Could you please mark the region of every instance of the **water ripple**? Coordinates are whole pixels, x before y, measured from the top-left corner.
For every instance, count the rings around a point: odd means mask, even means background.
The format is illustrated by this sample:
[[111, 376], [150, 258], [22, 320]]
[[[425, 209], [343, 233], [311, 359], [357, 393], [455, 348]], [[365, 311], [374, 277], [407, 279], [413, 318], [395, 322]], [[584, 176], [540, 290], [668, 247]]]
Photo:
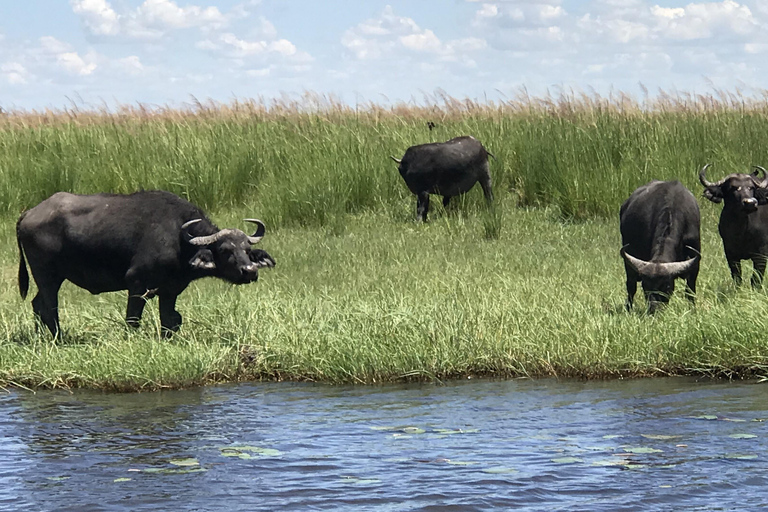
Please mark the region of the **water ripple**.
[[238, 510], [303, 511], [307, 510], [444, 511], [505, 510], [644, 510], [653, 509], [738, 510], [763, 508], [768, 501], [766, 464], [767, 412], [762, 387], [755, 384], [698, 382], [690, 379], [655, 379], [638, 381], [582, 382], [544, 380], [371, 387], [332, 387], [303, 384], [249, 384], [150, 394], [116, 395], [87, 392], [14, 393], [0, 397], [0, 510]]

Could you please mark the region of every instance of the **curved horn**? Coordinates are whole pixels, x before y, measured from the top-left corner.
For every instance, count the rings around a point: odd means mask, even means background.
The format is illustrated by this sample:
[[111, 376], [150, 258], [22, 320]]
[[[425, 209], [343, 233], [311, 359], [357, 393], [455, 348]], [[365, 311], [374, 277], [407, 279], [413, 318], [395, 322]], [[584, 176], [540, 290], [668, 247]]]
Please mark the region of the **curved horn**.
[[181, 227], [182, 230], [184, 230], [188, 227], [194, 224], [202, 221], [202, 219], [194, 219], [184, 223]]
[[693, 266], [697, 262], [700, 257], [695, 257], [684, 261], [678, 262], [659, 263], [656, 271], [656, 275], [663, 276], [677, 277], [686, 274]]
[[654, 264], [640, 259], [630, 255], [624, 249], [628, 246], [626, 245], [620, 249], [620, 254], [624, 259], [637, 273], [642, 275], [650, 273], [648, 269]]
[[[758, 165], [754, 165], [755, 170], [752, 174], [753, 180], [758, 187], [764, 188], [768, 188], [768, 171], [764, 168]], [[762, 171], [763, 176], [759, 181], [756, 179], [759, 175], [758, 171]]]
[[722, 185], [723, 181], [716, 183], [709, 182], [706, 178], [705, 174], [707, 169], [711, 164], [708, 163], [703, 167], [699, 173], [699, 179], [701, 183], [704, 187], [718, 186]]
[[398, 159], [393, 156], [390, 155], [390, 158], [398, 164], [400, 164], [402, 161], [402, 159]]
[[257, 228], [256, 232], [252, 235], [247, 238], [251, 244], [255, 244], [259, 242], [263, 237], [266, 229], [264, 224], [261, 220], [257, 219], [243, 219], [247, 222], [257, 224]]
[[627, 254], [624, 247], [621, 250], [621, 255], [638, 274], [646, 276], [665, 277], [676, 277], [687, 273], [700, 258], [700, 254], [693, 247], [685, 246], [697, 253], [697, 256], [688, 259], [684, 261], [661, 263], [654, 263], [648, 262]]
[[211, 235], [194, 237], [189, 240], [190, 244], [198, 246], [203, 246], [212, 244], [219, 240], [229, 230], [221, 230]]
[[[220, 231], [211, 235], [194, 237], [190, 236], [188, 241], [190, 244], [198, 246], [203, 245], [208, 245], [215, 242], [223, 235], [225, 230], [220, 230]], [[194, 219], [184, 223], [181, 227], [182, 232], [190, 226], [197, 223], [202, 221], [202, 219]]]

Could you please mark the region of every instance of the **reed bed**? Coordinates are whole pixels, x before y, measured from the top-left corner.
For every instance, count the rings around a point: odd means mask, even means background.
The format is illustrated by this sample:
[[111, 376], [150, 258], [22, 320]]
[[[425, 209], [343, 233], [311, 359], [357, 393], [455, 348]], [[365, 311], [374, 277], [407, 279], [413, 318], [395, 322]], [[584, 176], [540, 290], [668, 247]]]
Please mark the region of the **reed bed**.
[[[438, 94], [419, 104], [346, 106], [330, 98], [311, 95], [297, 100], [192, 103], [179, 109], [128, 106], [113, 110], [78, 108], [41, 112], [4, 112], [0, 117], [0, 236], [5, 240], [0, 288], [0, 383], [28, 387], [92, 387], [113, 390], [158, 389], [246, 379], [281, 379], [360, 383], [471, 377], [559, 376], [588, 378], [688, 374], [737, 378], [766, 375], [768, 347], [764, 341], [768, 304], [765, 293], [731, 285], [716, 229], [719, 207], [702, 200], [703, 261], [696, 308], [688, 306], [679, 288], [668, 309], [652, 318], [642, 314], [642, 299], [631, 314], [622, 310], [625, 293], [619, 249], [618, 207], [634, 188], [652, 179], [679, 179], [699, 197], [698, 168], [713, 161], [712, 176], [768, 164], [768, 99], [720, 92], [711, 95], [662, 94], [639, 101], [622, 94], [606, 97], [569, 93], [550, 98], [519, 97], [501, 102], [461, 101]], [[269, 229], [263, 244], [279, 264], [254, 285], [235, 287], [213, 280], [194, 283], [178, 300], [186, 324], [172, 342], [159, 340], [156, 304], [149, 304], [143, 328], [135, 332], [123, 327], [125, 294], [93, 295], [67, 284], [62, 291], [61, 317], [66, 337], [54, 341], [35, 330], [29, 303], [20, 301], [16, 287], [15, 221], [19, 213], [60, 189], [79, 193], [124, 192], [155, 188], [170, 190], [204, 207], [221, 226], [238, 226], [242, 217], [262, 217]], [[432, 223], [415, 224], [415, 200], [402, 182], [388, 155], [400, 156], [409, 145], [473, 134], [498, 158], [491, 166], [497, 200], [493, 209], [485, 209], [480, 191], [474, 190], [446, 211], [434, 200]]]

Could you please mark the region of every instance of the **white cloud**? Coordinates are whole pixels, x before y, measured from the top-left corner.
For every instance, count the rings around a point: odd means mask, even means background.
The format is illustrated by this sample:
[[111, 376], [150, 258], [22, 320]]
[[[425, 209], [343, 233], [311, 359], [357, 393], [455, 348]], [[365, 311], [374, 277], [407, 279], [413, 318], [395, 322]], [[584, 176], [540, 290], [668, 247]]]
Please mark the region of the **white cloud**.
[[298, 52], [296, 46], [286, 39], [278, 39], [273, 41], [263, 40], [247, 40], [238, 38], [235, 34], [229, 33], [224, 33], [219, 35], [216, 39], [206, 39], [198, 42], [196, 46], [200, 49], [212, 51], [219, 51], [231, 58], [244, 58], [254, 56], [272, 54], [277, 54], [287, 57], [297, 56], [298, 60], [307, 61], [312, 60], [308, 54], [302, 52]]
[[423, 29], [411, 18], [396, 15], [392, 7], [388, 4], [377, 18], [363, 21], [343, 34], [341, 41], [343, 46], [359, 60], [373, 60], [391, 57], [399, 52], [408, 51], [419, 53], [433, 54], [443, 60], [450, 61], [462, 59], [469, 62], [469, 58], [466, 54], [476, 51], [485, 47], [485, 40], [476, 37], [444, 42], [430, 29]]
[[83, 76], [92, 74], [97, 66], [92, 57], [88, 57], [84, 59], [75, 52], [68, 52], [57, 55], [56, 62], [63, 69], [70, 74]]
[[13, 61], [11, 62], [6, 62], [0, 66], [0, 75], [4, 78], [6, 82], [12, 85], [23, 85], [28, 83], [32, 78], [32, 76], [24, 66], [18, 62]]
[[140, 57], [133, 55], [128, 57], [117, 60], [117, 67], [125, 72], [130, 75], [138, 75], [142, 74], [145, 70], [145, 68], [141, 62]]
[[215, 7], [202, 7], [193, 5], [185, 7], [181, 7], [171, 0], [147, 0], [138, 7], [135, 15], [137, 23], [144, 27], [155, 27], [161, 30], [198, 27], [219, 28], [227, 25], [227, 18]]
[[44, 36], [39, 39], [40, 46], [46, 53], [53, 54], [58, 54], [70, 51], [72, 46], [59, 40], [54, 37], [50, 36]]
[[119, 17], [106, 0], [70, 0], [74, 13], [81, 15], [83, 22], [92, 33], [99, 35], [115, 35], [120, 31], [119, 22]]
[[220, 29], [228, 25], [231, 19], [241, 18], [249, 14], [240, 6], [227, 16], [214, 6], [205, 7], [194, 5], [182, 7], [172, 0], [146, 0], [135, 9], [118, 12], [105, 0], [69, 0], [74, 12], [80, 16], [85, 27], [92, 35], [109, 36], [122, 36], [138, 39], [157, 39], [174, 30], [196, 28], [206, 31]]

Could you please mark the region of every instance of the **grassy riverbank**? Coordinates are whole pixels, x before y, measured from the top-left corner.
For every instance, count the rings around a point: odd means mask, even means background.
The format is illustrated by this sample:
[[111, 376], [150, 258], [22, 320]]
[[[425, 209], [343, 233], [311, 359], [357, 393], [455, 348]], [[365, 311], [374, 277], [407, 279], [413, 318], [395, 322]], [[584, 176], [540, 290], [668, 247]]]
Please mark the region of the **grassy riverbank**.
[[[680, 281], [669, 309], [651, 318], [639, 314], [645, 302], [639, 299], [635, 314], [624, 313], [624, 273], [619, 255], [618, 206], [635, 187], [653, 178], [679, 178], [699, 196], [695, 173], [703, 162], [714, 161], [713, 176], [768, 162], [768, 106], [757, 104], [745, 110], [726, 104], [645, 111], [615, 103], [603, 107], [596, 104], [538, 106], [525, 109], [404, 110], [311, 114], [242, 111], [148, 117], [84, 116], [71, 122], [20, 115], [0, 122], [0, 237], [3, 241], [0, 289], [0, 384], [30, 387], [91, 387], [115, 390], [154, 389], [242, 379], [285, 379], [368, 383], [412, 379], [442, 379], [472, 376], [560, 376], [593, 378], [677, 374], [743, 377], [768, 375], [768, 301], [765, 293], [733, 288], [730, 282], [716, 226], [719, 207], [703, 201], [703, 257], [697, 308], [684, 301]], [[123, 326], [125, 294], [91, 295], [66, 283], [61, 294], [61, 321], [67, 337], [55, 343], [34, 331], [30, 301], [21, 302], [16, 285], [17, 256], [13, 228], [17, 213], [57, 190], [126, 192], [140, 188], [168, 188], [206, 207], [220, 226], [240, 226], [240, 218], [257, 216], [267, 221], [268, 233], [262, 245], [279, 263], [254, 285], [235, 287], [211, 279], [193, 284], [178, 300], [185, 326], [171, 342], [158, 339], [157, 301], [150, 302], [142, 329], [132, 332]], [[401, 154], [408, 145], [472, 132], [499, 158], [491, 166], [498, 200], [494, 212], [484, 210], [479, 189], [445, 212], [434, 200], [432, 223], [413, 223], [415, 202], [386, 156]], [[428, 132], [425, 119], [437, 119], [438, 129]]]

